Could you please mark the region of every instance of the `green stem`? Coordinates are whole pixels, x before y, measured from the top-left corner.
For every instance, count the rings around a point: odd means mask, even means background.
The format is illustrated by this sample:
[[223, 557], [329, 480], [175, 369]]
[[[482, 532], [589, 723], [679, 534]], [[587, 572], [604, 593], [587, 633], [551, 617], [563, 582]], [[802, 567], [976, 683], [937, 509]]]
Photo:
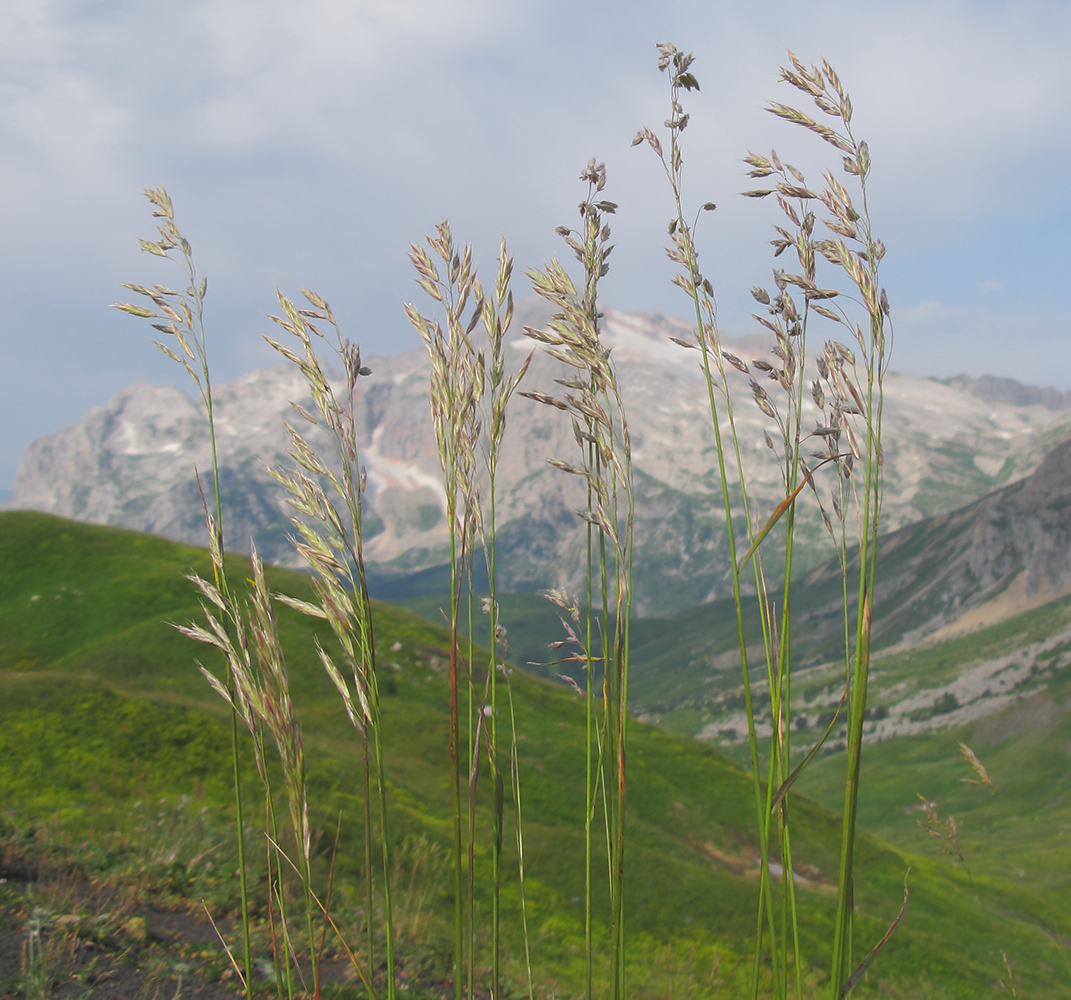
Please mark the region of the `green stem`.
[[501, 856], [504, 824], [503, 781], [498, 751], [497, 702], [497, 668], [499, 647], [497, 594], [495, 578], [495, 479], [497, 450], [493, 448], [489, 462], [489, 525], [487, 555], [489, 609], [491, 624], [490, 661], [488, 667], [490, 691], [490, 737], [495, 799], [495, 823], [492, 853], [492, 961], [491, 992], [494, 1000], [500, 997]]
[[[762, 933], [764, 910], [768, 916], [774, 967], [776, 968], [776, 939], [772, 908], [765, 905], [769, 893], [768, 842], [767, 838], [769, 810], [764, 802], [750, 682], [745, 624], [730, 495], [713, 373], [710, 364], [710, 352], [717, 348], [708, 334], [699, 292], [700, 273], [690, 229], [684, 217], [680, 189], [680, 175], [666, 167], [674, 196], [678, 225], [690, 250], [687, 262], [692, 289], [691, 295], [696, 321], [712, 425], [714, 433], [730, 560], [734, 605], [739, 647], [759, 840], [761, 869], [752, 980], [752, 996], [758, 998]], [[738, 472], [744, 518], [750, 539], [752, 531], [738, 437], [731, 413], [731, 401], [719, 358], [718, 364], [725, 393]], [[757, 560], [755, 566], [756, 583], [758, 588], [768, 672], [771, 666], [771, 655], [767, 618], [762, 610], [760, 570]], [[673, 138], [674, 159], [679, 162], [675, 132]]]
[[525, 888], [523, 829], [523, 820], [521, 790], [516, 733], [516, 721], [511, 682], [507, 674], [507, 693], [510, 711], [511, 731], [511, 773], [514, 796], [518, 861], [518, 870], [523, 936], [524, 941], [526, 976], [528, 1000], [534, 1000], [534, 993]]
[[468, 646], [467, 673], [467, 764], [469, 768], [468, 795], [467, 902], [467, 935], [468, 939], [467, 992], [470, 999], [474, 996], [475, 924], [475, 852], [476, 796], [478, 777], [478, 754], [474, 755], [473, 693], [474, 681], [472, 670], [474, 641], [473, 634], [473, 584], [472, 577], [473, 557], [470, 553], [465, 564], [465, 573], [467, 581]]
[[393, 918], [391, 888], [391, 881], [389, 875], [389, 845], [387, 829], [386, 777], [384, 771], [384, 760], [381, 733], [378, 715], [373, 729], [376, 755], [380, 829], [383, 878], [383, 893], [384, 897], [387, 979], [387, 1000], [395, 1000], [396, 993]]
[[[188, 248], [186, 243], [183, 256], [193, 300], [203, 382], [202, 393], [206, 408], [212, 468], [215, 516], [215, 546], [219, 562], [216, 584], [227, 603], [232, 603], [225, 572], [225, 554], [220, 481], [214, 418], [214, 406], [207, 354], [202, 295], [198, 286], [196, 273]], [[244, 970], [247, 1000], [252, 999], [252, 966], [250, 940], [250, 922], [248, 898], [248, 881], [245, 860], [245, 831], [237, 713], [232, 700], [231, 717], [232, 770], [236, 819]], [[227, 691], [233, 696], [233, 679], [227, 670]]]
[[374, 894], [372, 858], [372, 813], [368, 735], [366, 729], [362, 736], [362, 773], [364, 798], [363, 805], [364, 841], [366, 934], [368, 969], [375, 969], [374, 954]]
[[[283, 931], [282, 937], [283, 967], [285, 969], [287, 1000], [293, 1000], [293, 979], [292, 966], [289, 949], [289, 936], [285, 929], [287, 919], [282, 866], [277, 864], [275, 868], [278, 880], [276, 893], [279, 904], [280, 920]], [[268, 875], [269, 909], [271, 905], [272, 866], [271, 859], [274, 844], [278, 844], [278, 828], [270, 779], [265, 777], [265, 788], [266, 806], [268, 814], [268, 828], [272, 833], [267, 847], [268, 861]], [[277, 988], [281, 992], [282, 987], [277, 953], [273, 953]]]
[[460, 775], [457, 744], [459, 727], [457, 677], [457, 634], [459, 595], [458, 564], [456, 546], [456, 508], [451, 514], [451, 533], [450, 556], [451, 578], [450, 651], [449, 678], [450, 686], [450, 725], [449, 748], [453, 805], [454, 875], [455, 903], [454, 907], [455, 929], [455, 1000], [463, 1000], [464, 942], [464, 914], [463, 899], [464, 887], [462, 853], [461, 806]]
[[[584, 925], [586, 965], [585, 982], [585, 1000], [593, 1000], [593, 974], [594, 956], [592, 930], [592, 904], [593, 826], [596, 792], [593, 782], [593, 755], [592, 751], [594, 698], [593, 663], [591, 653], [593, 637], [592, 632], [592, 588], [593, 526], [588, 521], [586, 535], [586, 549], [587, 555], [585, 616], [586, 622], [585, 654], [586, 662], [585, 747], [586, 782], [585, 793], [585, 921]], [[588, 488], [588, 510], [592, 509], [590, 482]]]
[[[842, 984], [850, 974], [854, 905], [853, 867], [863, 727], [869, 675], [871, 616], [876, 570], [878, 521], [880, 509], [881, 422], [883, 399], [881, 388], [884, 360], [884, 331], [881, 316], [871, 315], [869, 349], [866, 353], [867, 377], [865, 494], [859, 555], [859, 580], [854, 665], [850, 703], [848, 752], [837, 907], [831, 976], [831, 996], [839, 1000]], [[877, 278], [877, 261], [873, 253], [866, 194], [865, 171], [860, 171], [860, 182], [863, 194], [863, 216], [868, 252], [868, 270], [874, 289], [880, 288]]]
[[[349, 506], [353, 536], [352, 564], [356, 566], [357, 576], [356, 586], [361, 600], [360, 640], [368, 687], [372, 694], [372, 717], [369, 721], [373, 734], [380, 833], [384, 904], [384, 921], [388, 1000], [394, 1000], [396, 991], [395, 975], [394, 934], [390, 870], [390, 856], [387, 819], [387, 788], [382, 741], [375, 635], [372, 623], [372, 610], [363, 555], [361, 493], [352, 463], [348, 461], [343, 464], [346, 477], [346, 500]], [[364, 751], [364, 789], [368, 924], [369, 972], [375, 974], [372, 959], [374, 938], [373, 913], [373, 885], [371, 851], [372, 832], [369, 781], [368, 739], [366, 731], [362, 736]], [[349, 428], [356, 426], [353, 416], [353, 393], [349, 392]]]
[[[232, 774], [233, 779], [236, 820], [238, 831], [237, 842], [240, 892], [242, 916], [242, 935], [244, 963], [246, 975], [247, 997], [251, 1000], [252, 994], [251, 978], [252, 967], [250, 939], [247, 876], [245, 860], [244, 818], [238, 735], [238, 718], [236, 709], [232, 705], [230, 714], [231, 720]], [[233, 683], [228, 669], [228, 691], [233, 694]]]
[[320, 1000], [320, 975], [319, 956], [317, 952], [312, 917], [313, 901], [312, 903], [311, 869], [310, 859], [306, 853], [303, 859], [303, 868], [302, 877], [304, 888], [307, 930], [309, 941], [310, 961], [312, 968], [312, 974], [315, 1000]]

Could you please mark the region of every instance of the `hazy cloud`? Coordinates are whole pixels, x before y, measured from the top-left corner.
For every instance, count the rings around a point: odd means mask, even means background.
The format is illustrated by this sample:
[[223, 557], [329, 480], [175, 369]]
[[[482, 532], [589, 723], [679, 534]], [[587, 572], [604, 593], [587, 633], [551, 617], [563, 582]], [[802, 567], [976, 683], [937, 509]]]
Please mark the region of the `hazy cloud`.
[[[813, 176], [837, 158], [762, 111], [764, 101], [792, 96], [775, 78], [787, 45], [806, 59], [830, 58], [852, 91], [858, 129], [875, 153], [872, 209], [888, 247], [886, 278], [897, 313], [898, 367], [948, 374], [957, 357], [1006, 372], [999, 354], [964, 354], [973, 328], [996, 350], [1007, 348], [993, 324], [1027, 339], [1068, 334], [1063, 307], [1071, 139], [1071, 6], [1055, 2], [789, 2], [744, 5], [720, 2], [566, 4], [563, 0], [308, 0], [159, 0], [11, 0], [0, 8], [0, 336], [11, 365], [1, 377], [0, 486], [27, 440], [69, 422], [134, 378], [175, 379], [133, 321], [106, 311], [122, 280], [163, 280], [157, 263], [138, 256], [135, 237], [152, 232], [140, 187], [165, 183], [209, 281], [214, 354], [220, 378], [270, 360], [257, 341], [276, 284], [292, 292], [302, 282], [321, 289], [370, 354], [412, 346], [400, 303], [414, 292], [405, 256], [406, 246], [446, 215], [489, 266], [504, 231], [522, 269], [559, 252], [554, 226], [570, 220], [580, 193], [576, 174], [590, 155], [606, 160], [619, 211], [607, 301], [624, 309], [684, 312], [661, 249], [669, 207], [659, 168], [648, 150], [628, 148], [635, 130], [666, 118], [665, 80], [655, 70], [655, 41], [671, 40], [695, 52], [702, 92], [688, 96], [694, 124], [686, 134], [687, 196], [720, 205], [703, 223], [704, 268], [718, 284], [722, 319], [731, 333], [749, 328], [749, 287], [768, 278], [770, 207], [741, 200], [744, 152], [775, 145]], [[1031, 360], [1038, 352], [1020, 351], [1022, 378], [1045, 383], [1070, 370]]]

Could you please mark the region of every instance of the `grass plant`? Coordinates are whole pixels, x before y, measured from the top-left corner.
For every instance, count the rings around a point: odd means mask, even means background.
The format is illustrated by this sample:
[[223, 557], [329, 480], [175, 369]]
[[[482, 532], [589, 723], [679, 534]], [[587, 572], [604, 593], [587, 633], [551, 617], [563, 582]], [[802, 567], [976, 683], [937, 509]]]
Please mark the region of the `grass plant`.
[[[473, 949], [472, 880], [466, 884], [465, 871], [473, 872], [471, 821], [468, 830], [468, 852], [462, 827], [459, 685], [463, 674], [468, 674], [467, 690], [472, 690], [471, 666], [460, 663], [459, 623], [467, 569], [471, 564], [479, 506], [476, 478], [477, 451], [480, 432], [478, 407], [484, 386], [470, 335], [479, 321], [482, 304], [473, 296], [476, 280], [470, 245], [457, 253], [448, 223], [443, 223], [428, 242], [432, 252], [447, 269], [446, 281], [441, 279], [433, 257], [421, 246], [412, 244], [410, 256], [423, 291], [444, 307], [446, 327], [422, 315], [413, 305], [407, 305], [408, 316], [425, 343], [431, 362], [431, 415], [443, 476], [450, 541], [450, 597], [448, 615], [450, 634], [450, 734], [449, 749], [454, 807], [453, 828], [455, 995], [458, 1000], [472, 987]], [[470, 800], [475, 796], [475, 770], [478, 759], [473, 757], [473, 738], [468, 735], [469, 751], [466, 755]], [[467, 715], [467, 735], [472, 731], [472, 708], [470, 699]], [[465, 310], [471, 305], [471, 318], [465, 319]]]
[[[125, 282], [124, 287], [152, 303], [154, 308], [128, 303], [115, 303], [114, 307], [133, 316], [158, 321], [151, 324], [155, 330], [174, 339], [179, 351], [156, 340], [156, 345], [164, 354], [183, 368], [195, 384], [204, 407], [209, 435], [214, 511], [205, 510], [216, 587], [227, 603], [231, 600], [224, 562], [225, 544], [212, 386], [206, 339], [204, 304], [207, 291], [207, 278], [197, 272], [190, 243], [176, 226], [173, 204], [165, 189], [161, 187], [142, 191], [153, 207], [152, 217], [159, 219], [157, 240], [139, 240], [142, 251], [178, 264], [187, 284], [182, 292], [160, 284], [149, 286]], [[244, 838], [245, 825], [238, 737], [238, 714], [232, 703], [231, 717], [235, 820], [242, 906], [242, 952], [247, 998], [251, 998], [252, 967], [249, 936], [249, 907]]]
[[[751, 365], [721, 348], [712, 281], [701, 272], [694, 233], [701, 213], [716, 208], [708, 201], [690, 221], [682, 205], [683, 163], [680, 138], [689, 121], [681, 95], [698, 87], [691, 56], [666, 43], [659, 46], [659, 68], [670, 77], [669, 151], [649, 128], [637, 134], [634, 145], [646, 142], [662, 162], [674, 200], [668, 256], [681, 269], [672, 279], [690, 297], [697, 330], [696, 342], [681, 345], [699, 349], [718, 452], [718, 471], [731, 558], [732, 584], [762, 859], [762, 877], [756, 935], [753, 995], [758, 995], [765, 912], [770, 962], [777, 996], [789, 995], [791, 954], [797, 997], [802, 996], [802, 970], [788, 791], [830, 732], [837, 717], [799, 767], [791, 769], [791, 596], [795, 510], [798, 496], [808, 487], [819, 497], [814, 474], [826, 464], [837, 472], [830, 503], [840, 527], [835, 527], [820, 498], [821, 514], [839, 551], [843, 584], [845, 691], [849, 747], [830, 985], [832, 998], [850, 991], [873, 959], [873, 951], [856, 968], [853, 957], [853, 873], [862, 731], [866, 708], [871, 624], [881, 493], [882, 378], [887, 366], [888, 302], [877, 273], [885, 248], [872, 232], [865, 185], [871, 166], [868, 146], [852, 133], [852, 101], [829, 63], [809, 67], [792, 54], [780, 78], [812, 100], [820, 112], [836, 121], [836, 129], [791, 106], [771, 102], [768, 111], [832, 144], [842, 155], [843, 171], [858, 183], [860, 208], [833, 173], [826, 171], [822, 193], [810, 190], [803, 174], [772, 151], [769, 157], [749, 153], [750, 178], [773, 178], [773, 186], [744, 192], [750, 198], [774, 197], [785, 218], [773, 242], [776, 257], [791, 250], [800, 271], [774, 270], [775, 293], [757, 286], [751, 293], [767, 314], [754, 317], [774, 336], [773, 361], [755, 360]], [[773, 424], [775, 436], [765, 433], [766, 445], [781, 457], [784, 498], [764, 523], [753, 521], [726, 365], [748, 376], [753, 402]], [[752, 562], [769, 691], [772, 736], [764, 784], [760, 764], [748, 660], [748, 642], [740, 574]], [[809, 393], [821, 417], [816, 431], [804, 432], [807, 329], [814, 315], [843, 327], [861, 351], [862, 375], [853, 350], [838, 340], [827, 341]], [[779, 523], [783, 531], [784, 567], [780, 610], [772, 605], [759, 547]], [[866, 318], [862, 321], [841, 305], [847, 295], [818, 283], [817, 264], [823, 260], [844, 273]], [[769, 877], [771, 850], [776, 847], [783, 873], [779, 927]], [[739, 558], [732, 511], [737, 504], [745, 522], [747, 551]], [[850, 553], [846, 527], [849, 499], [854, 502], [859, 533]], [[849, 559], [858, 553], [854, 629], [849, 594]], [[830, 236], [816, 238], [816, 203], [830, 214], [822, 223]], [[781, 389], [780, 403], [757, 379], [764, 377]], [[735, 466], [736, 483], [728, 476], [726, 450]], [[722, 409], [728, 424], [728, 441], [722, 440]], [[806, 458], [803, 448], [819, 448]]]
[[[445, 326], [408, 303], [407, 314], [426, 346], [431, 364], [431, 413], [442, 471], [450, 538], [450, 594], [449, 598], [451, 713], [450, 749], [454, 789], [455, 994], [474, 996], [476, 941], [476, 820], [482, 741], [491, 775], [494, 821], [491, 850], [491, 956], [489, 988], [492, 996], [500, 996], [502, 855], [505, 813], [505, 782], [498, 728], [500, 672], [508, 693], [512, 740], [507, 756], [515, 811], [518, 870], [528, 989], [532, 993], [524, 883], [524, 863], [519, 770], [516, 764], [516, 732], [510, 673], [503, 661], [508, 654], [505, 628], [501, 625], [495, 578], [496, 548], [496, 483], [509, 402], [528, 369], [531, 354], [514, 374], [505, 372], [504, 345], [514, 311], [510, 285], [513, 263], [503, 238], [493, 294], [487, 294], [478, 280], [469, 244], [457, 251], [448, 221], [426, 240], [431, 252], [417, 244], [411, 245], [410, 258], [417, 273], [417, 284], [443, 309]], [[478, 688], [473, 645], [473, 562], [477, 543], [483, 551], [488, 589], [483, 608], [489, 619], [488, 658], [482, 689]], [[463, 673], [466, 682], [467, 790], [467, 826], [463, 835], [461, 821], [458, 684]], [[462, 599], [467, 589], [469, 650], [465, 663], [461, 663], [459, 632]], [[486, 349], [477, 349], [472, 338], [479, 325], [487, 340]]]
[[[579, 208], [580, 230], [564, 226], [557, 230], [584, 269], [582, 291], [557, 260], [529, 274], [534, 290], [557, 310], [545, 329], [525, 328], [528, 336], [547, 346], [547, 352], [575, 374], [555, 380], [567, 392], [525, 392], [526, 397], [568, 413], [580, 455], [580, 465], [552, 458], [551, 465], [585, 481], [587, 505], [576, 512], [588, 525], [583, 637], [579, 636], [580, 616], [576, 601], [563, 592], [549, 594], [551, 600], [572, 615], [573, 626], [562, 620], [575, 651], [569, 659], [582, 661], [585, 674], [585, 867], [585, 944], [587, 959], [585, 995], [591, 1000], [596, 959], [593, 935], [593, 824], [601, 800], [606, 844], [610, 914], [610, 994], [615, 1000], [625, 995], [624, 863], [633, 522], [631, 443], [621, 393], [610, 352], [600, 341], [598, 285], [609, 269], [610, 229], [603, 218], [615, 212], [617, 205], [601, 196], [606, 184], [606, 167], [592, 159], [579, 176], [588, 188]], [[596, 717], [596, 664], [602, 677], [601, 717]], [[602, 654], [595, 655], [594, 625], [598, 625]], [[596, 622], [595, 606], [602, 605]]]
[[[368, 918], [366, 982], [375, 969], [373, 915], [373, 814], [370, 772], [374, 772], [383, 904], [387, 997], [394, 1000], [396, 987], [390, 851], [387, 815], [387, 792], [382, 738], [381, 707], [372, 611], [364, 565], [362, 525], [365, 474], [360, 464], [353, 402], [359, 379], [371, 373], [362, 363], [359, 348], [344, 339], [328, 303], [316, 293], [302, 289], [310, 307], [299, 311], [287, 297], [278, 295], [284, 316], [272, 319], [297, 339], [301, 347], [300, 356], [268, 337], [269, 344], [300, 368], [315, 405], [315, 415], [293, 402], [294, 410], [310, 425], [326, 429], [334, 454], [335, 471], [294, 427], [288, 424], [294, 472], [272, 471], [287, 491], [287, 500], [294, 512], [295, 546], [312, 572], [316, 603], [280, 594], [280, 602], [313, 618], [327, 621], [341, 650], [348, 680], [321, 643], [317, 645], [317, 655], [345, 705], [346, 715], [362, 740], [366, 901]], [[335, 336], [335, 352], [345, 375], [340, 399], [325, 373], [314, 346], [314, 339], [327, 340], [319, 324], [328, 324]]]
[[[517, 857], [527, 985], [530, 1000], [533, 994], [524, 882], [523, 825], [519, 772], [516, 757], [516, 723], [512, 698], [511, 673], [505, 662], [509, 655], [507, 632], [501, 621], [496, 581], [496, 486], [509, 402], [526, 374], [532, 355], [528, 356], [516, 372], [506, 374], [503, 346], [513, 318], [513, 297], [510, 285], [513, 263], [503, 237], [498, 260], [498, 268], [493, 296], [486, 296], [478, 285], [477, 296], [482, 302], [481, 322], [489, 342], [489, 370], [481, 364], [487, 382], [489, 409], [484, 418], [487, 429], [485, 450], [486, 496], [478, 523], [487, 573], [488, 589], [485, 610], [489, 617], [489, 658], [484, 703], [488, 710], [487, 737], [489, 765], [492, 770], [495, 822], [492, 852], [492, 959], [490, 989], [493, 997], [499, 997], [501, 988], [501, 914], [502, 854], [505, 821], [505, 788], [499, 732], [498, 673], [503, 675], [508, 696], [511, 744], [505, 756], [509, 763], [510, 783], [515, 806]], [[469, 842], [475, 839], [472, 828]]]
[[[293, 997], [292, 946], [284, 887], [286, 866], [294, 868], [301, 882], [313, 994], [320, 996], [319, 963], [313, 926], [314, 900], [324, 911], [325, 927], [332, 919], [313, 891], [305, 760], [300, 727], [290, 696], [288, 677], [273, 606], [274, 600], [328, 623], [340, 647], [349, 681], [322, 645], [316, 645], [321, 664], [342, 698], [350, 721], [361, 736], [363, 749], [365, 870], [368, 920], [366, 968], [353, 956], [355, 968], [372, 991], [371, 970], [375, 967], [372, 894], [373, 890], [372, 770], [377, 790], [388, 1000], [395, 994], [389, 848], [373, 626], [363, 562], [361, 495], [365, 485], [357, 448], [353, 400], [359, 378], [371, 372], [361, 364], [360, 351], [345, 340], [326, 301], [304, 288], [309, 308], [299, 309], [281, 293], [277, 296], [284, 315], [272, 319], [301, 343], [301, 356], [270, 337], [268, 343], [300, 369], [314, 403], [315, 415], [295, 401], [294, 409], [303, 420], [326, 431], [337, 471], [288, 423], [294, 471], [272, 470], [294, 511], [295, 547], [313, 572], [316, 603], [268, 592], [261, 560], [253, 553], [249, 611], [227, 585], [210, 373], [205, 345], [203, 305], [208, 283], [197, 275], [190, 246], [175, 225], [172, 203], [163, 188], [145, 191], [162, 223], [158, 241], [142, 241], [143, 250], [164, 257], [178, 249], [190, 284], [184, 295], [164, 286], [125, 285], [152, 302], [155, 309], [119, 302], [116, 308], [139, 317], [165, 320], [154, 327], [175, 337], [182, 354], [161, 343], [156, 346], [182, 366], [198, 386], [208, 420], [214, 482], [214, 513], [205, 506], [213, 582], [196, 575], [191, 578], [203, 594], [206, 625], [178, 626], [183, 633], [220, 651], [228, 667], [222, 681], [202, 666], [201, 671], [231, 709], [242, 906], [244, 986], [251, 997], [252, 975], [237, 726], [240, 717], [252, 736], [255, 760], [265, 793], [269, 881], [267, 906], [277, 969], [282, 966], [288, 996]], [[263, 755], [264, 732], [272, 737], [280, 759], [296, 859], [288, 857], [278, 841], [273, 789]], [[317, 323], [328, 325], [335, 335], [335, 352], [345, 371], [344, 394], [340, 402], [321, 365], [312, 339], [327, 340]], [[277, 907], [281, 919], [277, 938], [272, 917]]]

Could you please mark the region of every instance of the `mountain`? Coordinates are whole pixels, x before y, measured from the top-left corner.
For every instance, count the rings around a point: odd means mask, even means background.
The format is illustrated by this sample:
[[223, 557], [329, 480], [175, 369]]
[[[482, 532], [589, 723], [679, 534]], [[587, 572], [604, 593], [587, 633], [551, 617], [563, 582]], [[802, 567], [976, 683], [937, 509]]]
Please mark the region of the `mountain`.
[[[603, 331], [619, 370], [632, 435], [636, 491], [635, 606], [642, 614], [670, 614], [728, 594], [726, 541], [713, 457], [716, 449], [697, 357], [668, 338], [690, 336], [684, 323], [662, 316], [607, 311]], [[177, 388], [136, 383], [68, 429], [31, 443], [22, 459], [11, 506], [145, 531], [193, 544], [204, 540], [201, 503], [193, 471], [210, 469], [206, 423], [198, 408]], [[1057, 395], [1001, 380], [998, 394], [984, 380], [940, 382], [891, 372], [886, 378], [884, 523], [891, 529], [952, 510], [1029, 474], [1053, 445], [1071, 436], [1071, 414]], [[363, 382], [357, 404], [362, 459], [368, 471], [367, 557], [381, 593], [397, 598], [440, 588], [447, 548], [444, 497], [428, 410], [428, 363], [423, 350], [368, 361], [374, 374]], [[553, 585], [576, 589], [582, 577], [583, 529], [572, 511], [581, 503], [580, 482], [547, 466], [550, 456], [572, 460], [576, 445], [561, 413], [519, 398], [510, 415], [500, 474], [499, 586], [528, 593]], [[265, 466], [286, 464], [288, 399], [311, 405], [298, 373], [287, 366], [253, 373], [215, 389], [225, 523], [231, 548], [245, 552], [252, 537], [266, 559], [295, 566], [278, 489]], [[773, 510], [781, 490], [779, 464], [763, 442], [769, 422], [752, 403], [746, 377], [733, 371], [736, 411], [756, 517]], [[523, 325], [541, 326], [548, 317], [538, 300], [529, 300], [518, 306], [507, 362], [516, 368], [533, 344], [518, 333]], [[804, 507], [797, 528], [806, 569], [821, 562], [825, 532], [813, 504]], [[552, 389], [560, 364], [539, 351], [527, 377], [526, 388]], [[725, 345], [747, 361], [760, 357], [771, 344], [757, 333]]]
[[[867, 739], [877, 741], [964, 725], [1031, 699], [1058, 681], [1065, 688], [1071, 669], [1071, 441], [1053, 448], [1031, 475], [957, 510], [888, 532], [880, 542], [873, 625], [874, 656]], [[729, 746], [740, 744], [745, 735], [735, 621], [730, 600], [722, 599], [668, 618], [640, 620], [633, 637], [632, 707], [647, 721]], [[832, 717], [844, 686], [843, 625], [839, 564], [834, 560], [795, 579], [792, 594], [793, 702], [800, 707], [792, 727], [816, 737]], [[754, 643], [753, 664], [761, 660], [756, 610], [748, 605], [748, 623]], [[760, 697], [765, 685], [765, 667], [759, 666], [752, 681]]]
[[970, 395], [993, 402], [1020, 406], [1041, 405], [1053, 411], [1071, 409], [1071, 391], [1063, 391], [1050, 387], [1038, 387], [1024, 385], [1013, 379], [988, 375], [976, 379], [961, 375], [939, 380], [944, 384], [965, 391]]

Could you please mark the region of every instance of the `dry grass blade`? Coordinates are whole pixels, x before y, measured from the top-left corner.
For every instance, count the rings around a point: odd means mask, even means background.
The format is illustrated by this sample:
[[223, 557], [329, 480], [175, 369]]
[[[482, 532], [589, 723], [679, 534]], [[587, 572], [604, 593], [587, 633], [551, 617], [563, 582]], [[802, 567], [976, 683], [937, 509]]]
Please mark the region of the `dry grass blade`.
[[820, 738], [812, 747], [801, 762], [785, 780], [777, 790], [771, 801], [771, 810], [776, 809], [779, 804], [834, 730], [847, 699], [848, 690], [845, 689], [834, 715]]
[[905, 874], [904, 881], [904, 896], [902, 906], [886, 932], [883, 936], [847, 979], [841, 988], [841, 996], [847, 995], [859, 982], [881, 950], [889, 941], [906, 912], [909, 897], [908, 884], [909, 868]]
[[977, 757], [972, 749], [960, 741], [959, 746], [961, 754], [974, 770], [978, 777], [977, 780], [968, 778], [961, 778], [961, 782], [979, 786], [988, 786], [991, 790], [991, 794], [995, 794], [995, 785], [987, 770]]
[[206, 903], [202, 900], [202, 906], [216, 935], [219, 940], [230, 963], [244, 990], [246, 987], [245, 978], [241, 969], [238, 965], [229, 946], [217, 926]]
[[[810, 485], [814, 470], [809, 470], [802, 481], [784, 500], [780, 502], [763, 527], [756, 535], [752, 544], [739, 563], [738, 569], [742, 570], [756, 553], [763, 541], [781, 518], [790, 508], [798, 496], [806, 487]], [[823, 465], [823, 460], [816, 469]]]

